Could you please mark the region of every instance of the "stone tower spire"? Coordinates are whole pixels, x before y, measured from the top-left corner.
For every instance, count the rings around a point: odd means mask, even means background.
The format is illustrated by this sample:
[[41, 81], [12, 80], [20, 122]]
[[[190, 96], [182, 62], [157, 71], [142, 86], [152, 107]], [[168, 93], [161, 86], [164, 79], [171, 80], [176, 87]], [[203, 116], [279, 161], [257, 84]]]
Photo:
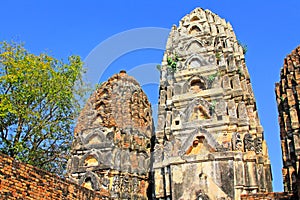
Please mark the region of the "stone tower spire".
[[244, 58], [245, 49], [237, 40], [230, 23], [208, 10], [197, 8], [181, 19], [178, 27], [173, 26], [169, 36], [161, 68], [160, 90], [158, 120], [158, 124], [156, 132], [156, 144], [154, 158], [155, 196], [159, 199], [194, 199], [198, 198], [207, 199], [239, 199], [241, 193], [251, 193], [272, 191], [270, 165], [266, 143], [263, 136], [263, 130], [258, 115], [249, 75]]
[[278, 106], [280, 133], [283, 163], [283, 169], [282, 169], [284, 185], [284, 192], [294, 193], [295, 197], [300, 197], [300, 174], [299, 170], [300, 166], [299, 159], [300, 161], [300, 109], [299, 105], [300, 95], [300, 46], [299, 46], [294, 50], [285, 58], [283, 67], [281, 70], [280, 78], [280, 82], [276, 83], [276, 98]]
[[127, 75], [125, 71], [121, 71], [120, 73], [113, 76], [106, 82], [104, 82], [90, 98], [80, 115], [75, 129], [73, 145], [71, 151], [71, 158], [68, 164], [68, 174], [70, 179], [81, 185], [93, 190], [99, 191], [104, 196], [103, 199], [147, 199], [148, 176], [150, 159], [150, 141], [153, 130], [151, 106], [145, 94], [135, 79]]

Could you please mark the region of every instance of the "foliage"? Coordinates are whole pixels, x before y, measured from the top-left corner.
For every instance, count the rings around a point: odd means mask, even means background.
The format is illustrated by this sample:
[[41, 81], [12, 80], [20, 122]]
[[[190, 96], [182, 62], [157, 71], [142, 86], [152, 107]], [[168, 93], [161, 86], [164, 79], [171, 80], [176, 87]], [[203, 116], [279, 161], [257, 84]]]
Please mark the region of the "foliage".
[[243, 54], [246, 54], [248, 50], [248, 46], [246, 44], [242, 44]]
[[99, 89], [103, 84], [103, 82], [99, 82], [99, 83], [95, 85], [95, 90]]
[[172, 70], [174, 73], [177, 69], [177, 62], [181, 60], [176, 53], [175, 56], [167, 57], [167, 62], [168, 68]]
[[20, 44], [14, 43], [0, 42], [0, 151], [13, 157], [21, 161], [61, 175], [65, 168], [69, 147], [72, 140], [74, 119], [78, 112], [80, 104], [79, 100], [84, 94], [82, 78], [82, 60], [77, 56], [70, 56], [66, 64], [46, 54], [35, 55], [30, 53]]
[[238, 39], [238, 44], [242, 47], [243, 51], [244, 56], [246, 54], [248, 50], [248, 46], [240, 41]]
[[216, 52], [215, 54], [217, 62], [218, 61], [220, 61], [221, 57], [221, 53], [220, 52]]
[[210, 85], [210, 88], [212, 84], [215, 79], [219, 74], [219, 72], [217, 72], [214, 74], [209, 75], [207, 79], [209, 87]]
[[213, 100], [210, 105], [209, 107], [210, 115], [211, 115], [215, 112], [216, 104], [217, 102], [214, 100]]
[[157, 70], [161, 71], [161, 65], [157, 64], [159, 65], [156, 65]]
[[211, 82], [215, 80], [214, 79], [217, 77], [218, 73], [214, 73], [216, 74], [212, 74], [208, 76], [208, 80]]

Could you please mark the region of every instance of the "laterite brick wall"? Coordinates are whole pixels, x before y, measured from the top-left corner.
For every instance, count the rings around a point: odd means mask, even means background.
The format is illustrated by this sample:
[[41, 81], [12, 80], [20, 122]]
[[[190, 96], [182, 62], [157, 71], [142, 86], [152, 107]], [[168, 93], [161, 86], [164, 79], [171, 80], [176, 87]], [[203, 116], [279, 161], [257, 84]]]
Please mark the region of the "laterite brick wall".
[[263, 193], [253, 194], [249, 194], [241, 195], [241, 200], [298, 200], [294, 198], [292, 194], [290, 194], [283, 192], [270, 192], [268, 193]]
[[98, 200], [102, 199], [100, 194], [94, 191], [89, 190], [85, 188], [66, 180], [62, 179], [55, 175], [50, 173], [26, 164], [21, 163], [6, 155], [0, 154], [0, 199], [3, 200], [20, 199], [37, 200], [41, 199], [48, 200], [46, 199], [57, 200], [66, 199], [71, 200], [75, 199], [84, 200]]

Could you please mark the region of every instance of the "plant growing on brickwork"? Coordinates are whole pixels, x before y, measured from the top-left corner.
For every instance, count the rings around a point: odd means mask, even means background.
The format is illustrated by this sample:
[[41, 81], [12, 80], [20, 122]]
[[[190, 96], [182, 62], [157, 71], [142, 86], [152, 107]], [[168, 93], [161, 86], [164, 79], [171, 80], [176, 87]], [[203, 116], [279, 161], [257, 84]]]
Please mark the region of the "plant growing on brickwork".
[[248, 46], [246, 44], [242, 44], [243, 54], [246, 54], [248, 50]]
[[220, 52], [216, 52], [215, 55], [217, 61], [220, 61], [221, 59], [221, 53]]
[[286, 99], [285, 98], [284, 96], [280, 96], [281, 103], [282, 102]]
[[216, 106], [216, 102], [217, 101], [213, 100], [210, 105], [209, 107], [210, 115], [212, 115], [215, 111]]
[[100, 88], [103, 84], [103, 82], [98, 82], [100, 83], [96, 84], [95, 88], [96, 90]]
[[86, 91], [81, 80], [83, 70], [81, 59], [77, 56], [69, 56], [68, 63], [64, 63], [46, 54], [35, 55], [30, 53], [21, 45], [17, 43], [0, 42], [0, 151], [21, 161], [35, 166], [61, 175], [66, 165], [69, 147], [72, 140], [74, 120], [78, 113], [80, 104], [79, 99], [84, 95]]
[[238, 39], [238, 44], [242, 47], [243, 51], [244, 56], [246, 54], [248, 50], [248, 46], [240, 41]]
[[167, 64], [168, 68], [172, 70], [174, 73], [177, 69], [177, 65], [178, 61], [182, 60], [177, 56], [179, 55], [175, 54], [174, 56], [167, 57]]
[[156, 65], [157, 70], [161, 71], [161, 67], [162, 69], [161, 65], [157, 64], [159, 65]]
[[209, 88], [211, 87], [213, 82], [215, 79], [219, 74], [219, 72], [217, 72], [214, 74], [209, 75], [207, 79]]

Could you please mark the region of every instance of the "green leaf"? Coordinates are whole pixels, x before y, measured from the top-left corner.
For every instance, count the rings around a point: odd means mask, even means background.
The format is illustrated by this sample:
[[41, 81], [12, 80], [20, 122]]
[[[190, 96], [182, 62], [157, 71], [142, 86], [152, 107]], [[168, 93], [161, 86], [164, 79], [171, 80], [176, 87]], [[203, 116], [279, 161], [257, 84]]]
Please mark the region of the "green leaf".
[[58, 162], [66, 161], [66, 157], [61, 156], [62, 152], [69, 148], [71, 137], [73, 134], [73, 125], [80, 109], [80, 98], [84, 96], [90, 90], [82, 80], [83, 68], [83, 63], [79, 56], [69, 56], [67, 64], [46, 54], [34, 55], [27, 51], [22, 44], [15, 43], [1, 42], [0, 45], [0, 151], [6, 153], [20, 160], [51, 171], [59, 174], [65, 169], [57, 168], [51, 168], [48, 166], [58, 166]]

